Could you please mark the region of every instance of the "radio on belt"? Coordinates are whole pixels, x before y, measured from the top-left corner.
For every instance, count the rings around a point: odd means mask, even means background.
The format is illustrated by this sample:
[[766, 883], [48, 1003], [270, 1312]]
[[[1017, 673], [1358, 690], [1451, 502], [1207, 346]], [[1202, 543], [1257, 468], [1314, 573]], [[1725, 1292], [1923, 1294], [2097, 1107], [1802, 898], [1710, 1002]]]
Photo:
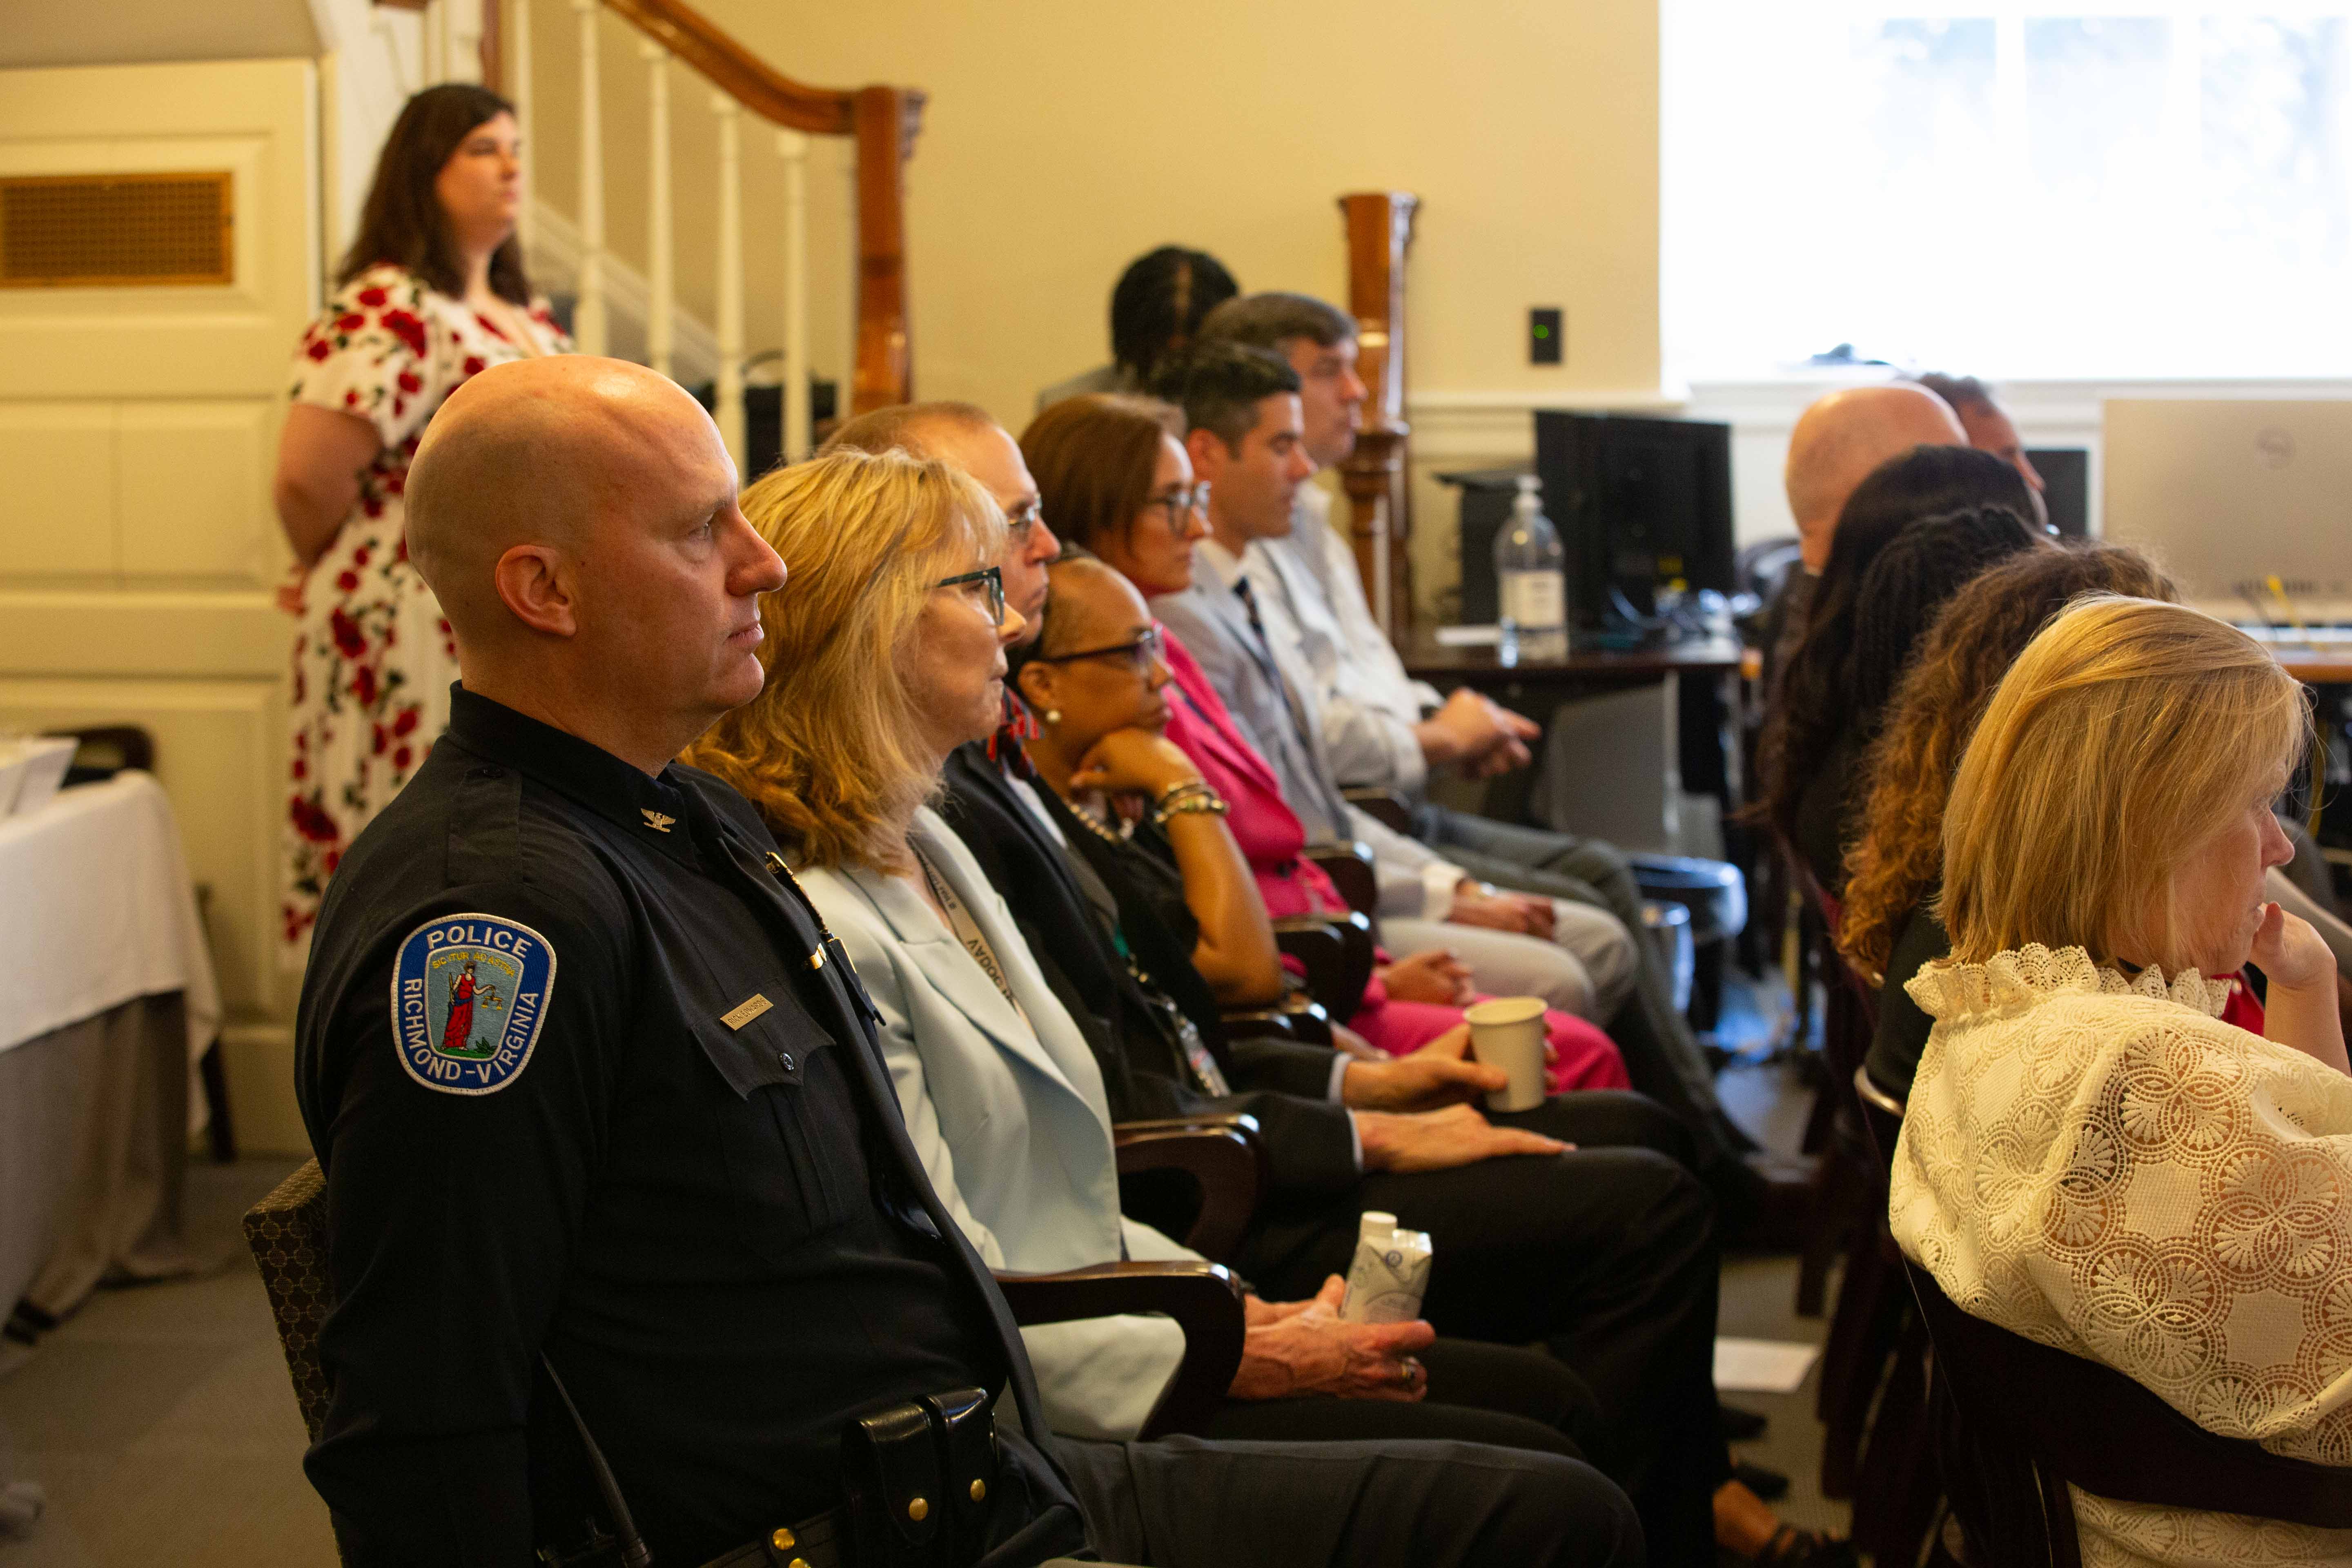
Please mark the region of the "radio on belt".
[[1360, 1216], [1359, 1241], [1339, 1313], [1343, 1321], [1381, 1323], [1411, 1321], [1419, 1317], [1433, 1258], [1431, 1237], [1425, 1233], [1398, 1228], [1394, 1215], [1369, 1210]]

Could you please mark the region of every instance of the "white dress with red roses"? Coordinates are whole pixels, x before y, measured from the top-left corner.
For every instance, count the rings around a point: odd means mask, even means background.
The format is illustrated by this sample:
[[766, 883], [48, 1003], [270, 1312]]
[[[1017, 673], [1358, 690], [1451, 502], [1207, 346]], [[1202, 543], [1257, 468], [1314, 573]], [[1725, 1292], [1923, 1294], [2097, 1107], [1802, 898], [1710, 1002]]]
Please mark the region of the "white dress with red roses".
[[[362, 478], [357, 503], [302, 585], [300, 627], [294, 648], [290, 776], [281, 889], [282, 932], [290, 962], [300, 962], [326, 882], [350, 843], [412, 775], [447, 721], [448, 687], [457, 675], [454, 643], [434, 597], [406, 560], [402, 498], [406, 472], [425, 424], [454, 388], [491, 363], [568, 350], [571, 344], [540, 300], [502, 324], [434, 289], [404, 268], [382, 264], [351, 279], [307, 331], [295, 359], [293, 401], [359, 416], [373, 425], [382, 445]], [[509, 334], [526, 324], [535, 341], [519, 346]]]

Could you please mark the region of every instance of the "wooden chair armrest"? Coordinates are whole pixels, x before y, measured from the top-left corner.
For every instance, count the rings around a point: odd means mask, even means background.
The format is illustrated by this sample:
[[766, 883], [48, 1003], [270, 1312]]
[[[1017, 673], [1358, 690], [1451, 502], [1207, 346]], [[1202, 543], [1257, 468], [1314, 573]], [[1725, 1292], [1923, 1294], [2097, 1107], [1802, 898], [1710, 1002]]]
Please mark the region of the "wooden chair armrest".
[[1342, 794], [1345, 800], [1392, 831], [1410, 837], [1412, 832], [1413, 814], [1410, 803], [1402, 792], [1384, 786], [1368, 786], [1343, 789]]
[[995, 1276], [1017, 1322], [1024, 1326], [1134, 1313], [1161, 1313], [1176, 1321], [1185, 1335], [1185, 1356], [1139, 1433], [1146, 1439], [1181, 1433], [1199, 1434], [1227, 1394], [1241, 1361], [1245, 1324], [1241, 1282], [1221, 1264], [1174, 1261], [1107, 1263], [1061, 1273]]
[[1271, 1007], [1236, 1009], [1221, 1014], [1220, 1025], [1228, 1040], [1277, 1037], [1326, 1047], [1335, 1045], [1330, 1016], [1319, 1004], [1296, 994]]
[[1279, 950], [1303, 965], [1308, 993], [1329, 1013], [1340, 1016], [1349, 1016], [1360, 1005], [1376, 962], [1376, 947], [1368, 918], [1351, 910], [1343, 915], [1317, 915], [1283, 918], [1271, 922]]
[[1301, 858], [1323, 869], [1352, 909], [1370, 918], [1378, 917], [1379, 889], [1371, 849], [1359, 841], [1343, 844], [1309, 844]]
[[1117, 1166], [1121, 1176], [1156, 1170], [1179, 1170], [1191, 1177], [1200, 1190], [1200, 1208], [1182, 1243], [1207, 1257], [1220, 1259], [1232, 1258], [1267, 1184], [1267, 1154], [1255, 1121], [1245, 1114], [1188, 1117], [1120, 1123], [1114, 1127]]

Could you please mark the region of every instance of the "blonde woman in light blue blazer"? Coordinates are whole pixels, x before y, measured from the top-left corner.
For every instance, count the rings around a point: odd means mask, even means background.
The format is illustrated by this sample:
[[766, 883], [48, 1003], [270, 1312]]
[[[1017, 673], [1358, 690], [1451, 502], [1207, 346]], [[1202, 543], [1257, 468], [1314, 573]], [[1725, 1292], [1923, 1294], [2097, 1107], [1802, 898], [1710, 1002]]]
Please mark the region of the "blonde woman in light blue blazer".
[[[801, 870], [801, 883], [846, 951], [881, 1016], [882, 1047], [913, 1142], [943, 1203], [991, 1268], [1025, 1273], [1075, 1268], [1125, 1258], [1146, 1260], [1199, 1256], [1120, 1212], [1110, 1120], [1100, 1071], [1082, 1035], [1045, 983], [1007, 910], [954, 832], [926, 807], [907, 833], [918, 867], [915, 880], [861, 866]], [[1183, 1334], [1171, 1319], [1133, 1316], [1024, 1328], [1047, 1415], [1058, 1431], [1111, 1439], [1135, 1437], [1182, 1356]], [[928, 867], [979, 930], [1011, 993], [1009, 1000], [920, 887]]]
[[[849, 957], [877, 1013], [879, 1041], [911, 1140], [945, 1208], [992, 1268], [1024, 1273], [1197, 1256], [1121, 1214], [1109, 1107], [1093, 1048], [1045, 981], [1011, 912], [958, 837], [925, 805], [951, 751], [994, 731], [1003, 714], [1003, 654], [1043, 595], [1042, 562], [1016, 574], [1013, 604], [1002, 585], [1002, 526], [985, 491], [955, 475], [956, 491], [998, 531], [956, 519], [941, 497], [943, 468], [903, 458], [841, 456], [773, 474], [743, 497], [744, 512], [785, 557], [792, 577], [762, 609], [770, 677], [761, 698], [724, 718], [689, 753], [748, 795], [774, 829], [795, 875]], [[1245, 1299], [1249, 1325], [1232, 1395], [1276, 1423], [1272, 1436], [1449, 1438], [1574, 1455], [1574, 1443], [1514, 1405], [1426, 1404], [1429, 1325], [1340, 1322], [1336, 1279], [1317, 1300], [1278, 1305]], [[1122, 1441], [1137, 1435], [1183, 1355], [1181, 1331], [1165, 1318], [1126, 1315], [1024, 1330], [1049, 1422], [1066, 1436]], [[1444, 1355], [1511, 1359], [1502, 1382], [1521, 1385], [1558, 1365], [1523, 1348], [1444, 1344]], [[875, 504], [873, 491], [921, 475], [930, 489], [927, 526]], [[1622, 1500], [1597, 1473], [1579, 1469], [1574, 1486], [1612, 1519]], [[1339, 1405], [1309, 1394], [1381, 1404]]]

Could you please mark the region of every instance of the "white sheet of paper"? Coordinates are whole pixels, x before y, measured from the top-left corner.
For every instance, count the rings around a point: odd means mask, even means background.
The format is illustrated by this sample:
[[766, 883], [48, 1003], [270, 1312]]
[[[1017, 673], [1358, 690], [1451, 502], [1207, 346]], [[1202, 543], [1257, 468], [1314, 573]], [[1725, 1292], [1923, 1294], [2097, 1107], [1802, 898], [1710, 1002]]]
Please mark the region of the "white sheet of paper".
[[1714, 1378], [1717, 1392], [1794, 1393], [1801, 1384], [1821, 1352], [1816, 1345], [1720, 1336], [1715, 1341]]

